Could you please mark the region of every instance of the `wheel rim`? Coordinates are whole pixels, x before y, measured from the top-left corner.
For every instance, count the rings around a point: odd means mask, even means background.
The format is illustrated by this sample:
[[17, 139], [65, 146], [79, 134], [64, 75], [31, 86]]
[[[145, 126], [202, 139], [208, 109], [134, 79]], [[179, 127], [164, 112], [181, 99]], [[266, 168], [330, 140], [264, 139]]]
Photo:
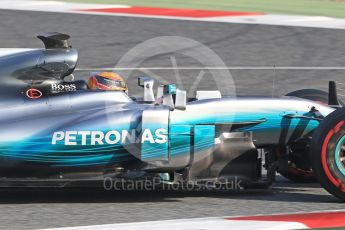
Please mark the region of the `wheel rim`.
[[341, 137], [341, 138], [338, 142], [336, 148], [335, 154], [335, 158], [336, 164], [338, 168], [345, 177], [345, 143], [345, 135]]

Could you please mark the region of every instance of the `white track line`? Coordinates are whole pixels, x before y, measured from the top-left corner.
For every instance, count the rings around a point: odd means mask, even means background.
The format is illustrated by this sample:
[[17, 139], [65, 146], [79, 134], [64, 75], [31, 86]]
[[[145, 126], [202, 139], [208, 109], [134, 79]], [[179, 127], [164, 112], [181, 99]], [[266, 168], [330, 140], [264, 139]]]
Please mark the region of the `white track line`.
[[33, 11], [51, 12], [66, 13], [81, 13], [76, 10], [94, 9], [107, 8], [128, 8], [131, 6], [126, 5], [114, 4], [110, 4], [106, 5], [102, 4], [80, 3], [69, 2], [57, 1], [45, 1], [23, 0], [0, 0], [0, 9], [14, 10]]
[[[199, 229], [208, 230], [214, 229], [221, 230], [227, 230], [231, 229], [244, 230], [254, 229], [267, 230], [274, 230], [297, 229], [307, 229], [308, 227], [303, 224], [298, 222], [270, 221], [248, 221], [230, 220], [226, 220], [226, 218], [235, 218], [241, 216], [236, 216], [228, 217], [224, 216], [222, 217], [192, 218], [188, 219], [165, 220], [159, 221], [134, 222], [130, 223], [107, 224], [103, 225], [78, 226], [72, 227], [68, 227], [45, 229], [43, 230], [110, 230], [114, 229], [119, 230], [162, 230], [160, 229], [169, 230], [201, 230]], [[345, 210], [324, 210], [322, 211], [312, 211], [308, 213], [324, 213], [341, 212]], [[280, 213], [276, 213], [272, 216], [276, 215], [305, 214], [305, 212], [301, 212], [287, 213], [284, 212]]]
[[242, 67], [238, 66], [240, 67], [132, 67], [117, 67], [111, 68], [107, 67], [103, 68], [77, 68], [76, 71], [117, 71], [115, 70], [122, 71], [143, 70], [345, 70], [345, 67], [327, 67], [329, 66], [321, 67], [272, 67], [268, 66], [260, 67]]
[[343, 29], [345, 29], [345, 19], [328, 17], [314, 16], [292, 15], [267, 14], [262, 16], [249, 16], [231, 17], [225, 16], [227, 17], [223, 17], [207, 18], [203, 20], [208, 21], [230, 23], [256, 24], [258, 24], [284, 26], [309, 27], [316, 28]]
[[222, 230], [236, 229], [239, 230], [249, 230], [253, 229], [262, 230], [276, 230], [299, 229], [305, 229], [309, 227], [301, 223], [295, 222], [269, 221], [248, 221], [230, 220], [226, 220], [222, 218], [199, 218], [197, 219], [188, 219], [172, 220], [160, 221], [140, 222], [128, 223], [116, 224], [98, 225], [84, 226], [61, 228], [57, 228], [53, 230], [114, 230], [112, 229], [121, 230], [162, 230], [160, 229], [169, 230], [215, 230], [213, 229]]

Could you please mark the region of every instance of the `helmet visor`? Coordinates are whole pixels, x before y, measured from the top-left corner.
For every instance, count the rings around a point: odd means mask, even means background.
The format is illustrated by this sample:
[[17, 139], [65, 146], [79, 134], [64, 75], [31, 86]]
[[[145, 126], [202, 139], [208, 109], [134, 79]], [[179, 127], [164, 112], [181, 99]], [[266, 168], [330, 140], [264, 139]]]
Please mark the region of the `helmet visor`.
[[97, 82], [110, 88], [126, 88], [126, 86], [125, 82], [124, 82], [120, 80], [114, 80], [102, 77], [98, 75], [94, 76], [96, 77]]

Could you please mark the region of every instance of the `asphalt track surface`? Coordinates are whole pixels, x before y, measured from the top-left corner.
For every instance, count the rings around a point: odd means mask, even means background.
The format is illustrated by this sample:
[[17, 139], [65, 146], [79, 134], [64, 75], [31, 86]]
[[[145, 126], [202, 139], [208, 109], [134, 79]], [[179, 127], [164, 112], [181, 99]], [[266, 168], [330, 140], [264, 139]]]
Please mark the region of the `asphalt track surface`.
[[[122, 55], [126, 53], [129, 49], [145, 40], [159, 36], [182, 36], [196, 40], [206, 45], [216, 52], [228, 66], [344, 66], [345, 58], [345, 31], [341, 30], [253, 25], [213, 23], [142, 18], [98, 16], [14, 11], [0, 11], [0, 46], [4, 48], [13, 47], [42, 47], [41, 42], [33, 38], [38, 32], [51, 31], [60, 31], [72, 35], [72, 45], [80, 50], [79, 68], [112, 67]], [[308, 211], [343, 209], [344, 205], [327, 193], [316, 184], [294, 184], [281, 179], [270, 190], [237, 192], [173, 192], [169, 191], [159, 192], [107, 192], [100, 190], [0, 190], [0, 229], [42, 228], [85, 225], [197, 217], [247, 215]], [[238, 94], [261, 95], [271, 95], [273, 86], [275, 95], [282, 95], [290, 91], [303, 88], [314, 88], [327, 89], [327, 81], [332, 79], [345, 83], [345, 71], [313, 70], [280, 70], [276, 71], [258, 70], [237, 70], [231, 72]], [[154, 57], [147, 61], [146, 66], [171, 66], [171, 54]], [[186, 88], [194, 82], [196, 73], [191, 70], [179, 73]], [[185, 57], [176, 56], [178, 66], [195, 66], [196, 62]], [[155, 73], [170, 81], [175, 78], [176, 72], [163, 70]], [[205, 89], [213, 86], [206, 81], [202, 81], [200, 87]], [[89, 73], [79, 72], [76, 76], [85, 78]], [[139, 92], [131, 82], [131, 88], [134, 93]]]

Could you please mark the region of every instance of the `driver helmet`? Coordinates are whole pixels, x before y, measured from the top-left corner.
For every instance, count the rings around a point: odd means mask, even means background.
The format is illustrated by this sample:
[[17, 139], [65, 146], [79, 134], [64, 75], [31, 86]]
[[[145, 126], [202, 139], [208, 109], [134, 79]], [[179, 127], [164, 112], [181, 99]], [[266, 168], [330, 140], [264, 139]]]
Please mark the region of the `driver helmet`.
[[118, 91], [122, 91], [126, 93], [128, 93], [128, 88], [123, 78], [119, 75], [113, 72], [100, 72], [102, 73], [95, 74], [90, 77], [88, 81], [88, 88], [94, 90], [98, 89], [103, 90]]

